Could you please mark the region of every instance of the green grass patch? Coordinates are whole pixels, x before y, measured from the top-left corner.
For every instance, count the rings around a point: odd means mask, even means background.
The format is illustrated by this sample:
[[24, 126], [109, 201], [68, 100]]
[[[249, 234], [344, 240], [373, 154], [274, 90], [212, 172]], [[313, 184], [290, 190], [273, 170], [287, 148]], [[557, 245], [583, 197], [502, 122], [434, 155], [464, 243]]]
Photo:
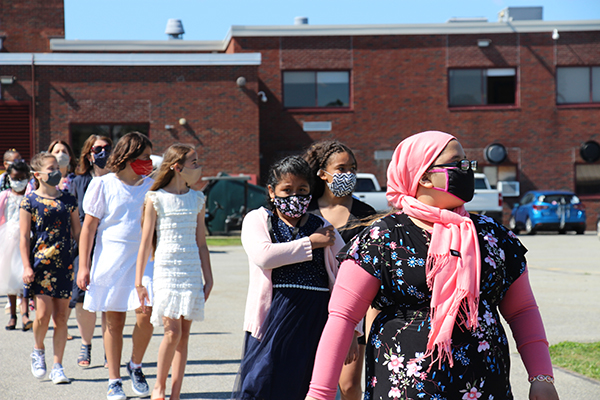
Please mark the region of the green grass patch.
[[206, 239], [207, 244], [209, 247], [213, 246], [241, 246], [241, 240], [239, 236], [234, 236], [230, 237], [226, 236], [207, 236]]
[[553, 365], [561, 367], [600, 381], [600, 342], [589, 343], [562, 342], [555, 345], [550, 346], [550, 354], [552, 359]]

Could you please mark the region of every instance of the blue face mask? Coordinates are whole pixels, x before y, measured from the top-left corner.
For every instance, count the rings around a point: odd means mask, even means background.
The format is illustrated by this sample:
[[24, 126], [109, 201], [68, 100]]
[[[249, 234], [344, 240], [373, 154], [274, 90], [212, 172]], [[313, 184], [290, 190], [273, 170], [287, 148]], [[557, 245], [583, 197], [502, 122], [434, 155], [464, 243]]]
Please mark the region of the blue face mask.
[[94, 163], [98, 168], [103, 169], [104, 169], [107, 163], [108, 157], [108, 153], [104, 150], [101, 151], [101, 152], [97, 154], [93, 154]]

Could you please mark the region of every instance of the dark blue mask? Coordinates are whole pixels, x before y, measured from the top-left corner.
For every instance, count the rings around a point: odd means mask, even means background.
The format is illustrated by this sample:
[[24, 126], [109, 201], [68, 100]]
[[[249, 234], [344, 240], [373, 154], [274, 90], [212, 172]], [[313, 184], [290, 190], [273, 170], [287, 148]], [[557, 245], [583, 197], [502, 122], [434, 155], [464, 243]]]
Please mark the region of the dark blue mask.
[[108, 158], [108, 153], [104, 150], [99, 153], [93, 155], [94, 161], [94, 163], [98, 168], [103, 169], [105, 168]]

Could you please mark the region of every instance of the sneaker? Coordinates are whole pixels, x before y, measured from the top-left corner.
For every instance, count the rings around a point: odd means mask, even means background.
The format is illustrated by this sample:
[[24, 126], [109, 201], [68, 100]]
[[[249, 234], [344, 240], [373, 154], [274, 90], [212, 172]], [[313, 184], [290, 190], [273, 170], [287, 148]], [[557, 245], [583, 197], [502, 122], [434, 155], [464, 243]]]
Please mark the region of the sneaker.
[[50, 373], [49, 377], [52, 381], [55, 384], [70, 383], [70, 380], [65, 376], [63, 368], [61, 364], [55, 364], [53, 368]]
[[36, 351], [35, 348], [31, 355], [32, 360], [31, 365], [31, 369], [32, 373], [36, 378], [41, 379], [46, 375], [46, 370], [45, 355], [44, 351]]
[[132, 383], [132, 389], [136, 395], [141, 396], [146, 396], [150, 394], [149, 386], [143, 373], [141, 368], [131, 368], [129, 361], [126, 367]]
[[122, 383], [121, 381], [118, 381], [111, 384], [109, 384], [107, 394], [107, 400], [126, 400], [127, 398], [123, 390]]

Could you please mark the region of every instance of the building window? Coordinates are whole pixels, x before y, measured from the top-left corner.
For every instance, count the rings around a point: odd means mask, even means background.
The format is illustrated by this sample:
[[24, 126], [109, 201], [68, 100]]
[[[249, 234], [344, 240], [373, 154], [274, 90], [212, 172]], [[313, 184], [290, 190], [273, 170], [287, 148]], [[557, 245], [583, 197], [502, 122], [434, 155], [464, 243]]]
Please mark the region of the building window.
[[600, 102], [600, 67], [558, 67], [556, 73], [556, 77], [557, 95], [556, 100], [557, 104], [568, 104], [581, 103]]
[[577, 195], [600, 195], [600, 164], [578, 164], [575, 169], [576, 191]]
[[97, 135], [106, 136], [112, 139], [114, 145], [123, 136], [129, 132], [136, 131], [148, 135], [149, 131], [149, 124], [139, 123], [141, 124], [71, 124], [70, 128], [71, 134], [71, 142], [74, 153], [79, 156], [84, 143], [87, 138], [92, 135]]
[[350, 87], [349, 71], [283, 71], [283, 87], [284, 107], [289, 108], [307, 108], [320, 107], [324, 108], [335, 107], [349, 107]]
[[493, 69], [449, 69], [449, 106], [475, 106], [498, 105], [514, 105], [516, 97], [516, 70], [513, 68], [497, 68]]

